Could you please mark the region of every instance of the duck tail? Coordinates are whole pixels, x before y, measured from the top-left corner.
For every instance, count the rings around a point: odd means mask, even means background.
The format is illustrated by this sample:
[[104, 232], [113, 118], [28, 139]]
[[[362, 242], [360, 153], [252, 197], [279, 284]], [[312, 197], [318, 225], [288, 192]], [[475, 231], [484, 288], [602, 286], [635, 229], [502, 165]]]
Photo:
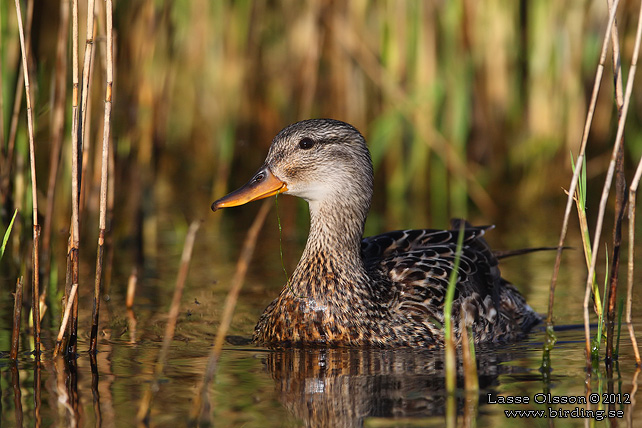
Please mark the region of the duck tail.
[[[556, 251], [561, 247], [554, 246], [548, 247], [536, 247], [519, 249], [515, 250], [499, 251], [493, 251], [494, 256], [498, 259], [502, 259], [514, 256], [522, 255], [542, 251]], [[565, 246], [560, 248], [563, 250], [573, 249], [574, 248]]]

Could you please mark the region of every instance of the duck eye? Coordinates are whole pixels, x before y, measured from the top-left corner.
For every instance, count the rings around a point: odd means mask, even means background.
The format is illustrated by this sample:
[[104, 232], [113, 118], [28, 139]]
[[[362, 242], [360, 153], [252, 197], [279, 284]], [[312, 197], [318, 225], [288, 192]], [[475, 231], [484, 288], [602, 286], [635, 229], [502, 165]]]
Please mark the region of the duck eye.
[[306, 137], [304, 138], [302, 138], [299, 142], [299, 147], [306, 150], [311, 148], [314, 146], [315, 142], [315, 141], [310, 138]]

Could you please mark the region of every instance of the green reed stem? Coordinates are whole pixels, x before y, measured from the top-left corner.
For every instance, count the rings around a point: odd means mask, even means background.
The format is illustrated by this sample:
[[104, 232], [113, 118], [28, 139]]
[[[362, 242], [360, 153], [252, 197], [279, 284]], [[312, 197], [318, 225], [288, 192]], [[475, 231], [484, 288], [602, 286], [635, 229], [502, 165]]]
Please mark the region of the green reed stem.
[[596, 336], [593, 341], [592, 348], [592, 358], [595, 360], [599, 360], [599, 351], [604, 329], [604, 316], [606, 309], [608, 283], [609, 273], [608, 275], [609, 266], [608, 253], [608, 249], [606, 249], [606, 272], [604, 282], [605, 280], [603, 295], [602, 307], [598, 309], [602, 310], [598, 315], [598, 327], [597, 331]]
[[444, 308], [444, 328], [445, 350], [446, 356], [445, 360], [446, 374], [446, 389], [449, 394], [453, 394], [456, 386], [456, 371], [455, 348], [452, 331], [452, 308], [455, 290], [458, 279], [458, 271], [460, 263], [464, 234], [465, 222], [461, 222], [458, 235], [456, 251], [452, 269], [449, 280]]
[[[586, 213], [586, 191], [587, 187], [586, 182], [586, 158], [583, 158], [578, 180], [577, 185], [577, 189], [574, 197], [576, 204], [582, 237], [582, 240], [587, 268], [589, 268], [591, 263], [592, 253], [590, 234]], [[595, 310], [600, 320], [603, 313], [603, 306], [600, 300], [599, 290], [595, 274], [593, 274], [592, 292], [595, 303]], [[571, 152], [571, 164], [573, 173], [575, 173], [575, 162]]]

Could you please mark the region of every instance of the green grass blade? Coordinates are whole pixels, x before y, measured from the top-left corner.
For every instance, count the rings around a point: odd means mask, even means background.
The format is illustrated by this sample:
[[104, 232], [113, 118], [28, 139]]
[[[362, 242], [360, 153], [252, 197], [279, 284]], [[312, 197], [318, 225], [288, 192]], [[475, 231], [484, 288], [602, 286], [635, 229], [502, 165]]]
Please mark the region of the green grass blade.
[[16, 209], [7, 229], [5, 232], [3, 239], [2, 245], [0, 249], [0, 260], [3, 257], [8, 239], [11, 233], [12, 229], [18, 210]]

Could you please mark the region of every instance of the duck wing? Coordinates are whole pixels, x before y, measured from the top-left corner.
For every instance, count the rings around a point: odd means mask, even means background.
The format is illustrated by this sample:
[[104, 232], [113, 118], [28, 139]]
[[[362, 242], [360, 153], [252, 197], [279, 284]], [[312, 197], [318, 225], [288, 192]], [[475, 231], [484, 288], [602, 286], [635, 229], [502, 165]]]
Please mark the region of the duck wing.
[[460, 233], [464, 233], [458, 272], [458, 279], [454, 294], [453, 317], [457, 326], [463, 310], [467, 325], [472, 325], [476, 333], [490, 340], [512, 337], [515, 332], [527, 331], [539, 318], [526, 303], [524, 299], [514, 287], [502, 278], [498, 265], [498, 260], [483, 237], [486, 231], [494, 226], [472, 226], [460, 220], [454, 220], [452, 230], [435, 230], [431, 229], [394, 231], [363, 239], [361, 248], [366, 268], [374, 276], [384, 280], [376, 282], [389, 288], [389, 309], [419, 322], [429, 322], [436, 325], [443, 323], [443, 308], [450, 276], [455, 264], [458, 237]]

